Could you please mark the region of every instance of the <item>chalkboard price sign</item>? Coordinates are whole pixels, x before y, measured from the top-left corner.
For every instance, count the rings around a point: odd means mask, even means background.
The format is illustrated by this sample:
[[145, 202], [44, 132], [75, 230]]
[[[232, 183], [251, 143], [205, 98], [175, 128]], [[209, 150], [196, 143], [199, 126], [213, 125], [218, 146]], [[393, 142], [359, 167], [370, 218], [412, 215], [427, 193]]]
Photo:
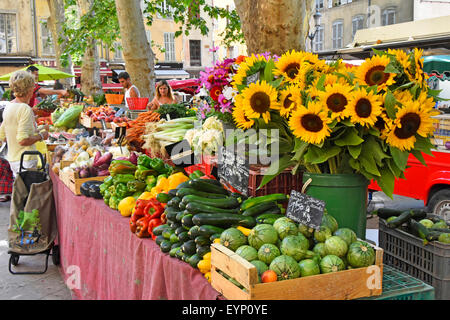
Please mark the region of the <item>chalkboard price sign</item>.
[[303, 193], [293, 190], [291, 193], [288, 206], [286, 213], [286, 216], [296, 222], [318, 230], [320, 227], [325, 207], [325, 202], [321, 200], [316, 199]]
[[237, 155], [233, 152], [222, 146], [219, 156], [218, 170], [218, 174], [219, 178], [223, 180], [244, 195], [248, 195], [249, 175], [249, 160]]

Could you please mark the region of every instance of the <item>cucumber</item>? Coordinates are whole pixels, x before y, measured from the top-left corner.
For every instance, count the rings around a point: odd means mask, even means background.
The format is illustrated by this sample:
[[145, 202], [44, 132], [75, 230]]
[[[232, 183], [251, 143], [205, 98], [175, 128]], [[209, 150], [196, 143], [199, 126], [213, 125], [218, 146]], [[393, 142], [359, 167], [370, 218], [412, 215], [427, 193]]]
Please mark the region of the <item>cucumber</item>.
[[252, 228], [256, 225], [256, 221], [254, 217], [248, 216], [243, 216], [238, 214], [220, 213], [213, 214], [209, 213], [198, 213], [192, 218], [193, 223], [200, 226], [205, 225], [212, 225], [214, 226], [228, 228], [232, 226], [242, 226], [248, 228]]
[[258, 224], [269, 224], [273, 225], [274, 222], [278, 219], [282, 217], [284, 217], [284, 215], [278, 214], [265, 213], [256, 217], [256, 220]]
[[212, 206], [200, 203], [201, 202], [189, 202], [186, 206], [186, 210], [193, 214], [200, 213], [225, 213], [236, 214], [240, 213], [238, 208], [234, 209], [227, 209], [219, 208]]
[[179, 205], [181, 201], [181, 198], [177, 197], [173, 197], [170, 201], [167, 202], [167, 206], [170, 207], [174, 208], [178, 208]]
[[169, 240], [165, 240], [161, 242], [160, 247], [160, 248], [163, 253], [167, 253], [170, 252], [172, 244]]
[[188, 232], [188, 234], [190, 238], [190, 239], [194, 240], [196, 237], [200, 235], [199, 229], [200, 227], [196, 225], [192, 226]]
[[163, 225], [158, 226], [154, 228], [153, 229], [152, 231], [155, 236], [159, 236], [163, 234], [162, 233], [165, 229], [169, 227], [167, 224], [163, 224]]
[[246, 210], [242, 212], [242, 215], [247, 216], [256, 216], [265, 213], [269, 210], [276, 210], [279, 212], [272, 212], [275, 213], [281, 213], [281, 211], [276, 202], [272, 201], [266, 201], [253, 206]]
[[199, 227], [198, 226], [198, 235], [209, 237], [213, 235], [214, 234], [219, 234], [219, 238], [221, 234], [225, 229], [218, 227], [210, 225], [203, 225]]
[[187, 231], [185, 231], [181, 233], [178, 236], [178, 237], [180, 241], [181, 242], [185, 242], [189, 240], [190, 240], [190, 239], [189, 235]]
[[159, 247], [162, 242], [163, 241], [168, 239], [163, 238], [165, 237], [161, 235], [159, 236], [157, 236], [155, 240], [156, 243]]
[[186, 242], [181, 246], [183, 252], [187, 255], [190, 256], [196, 253], [196, 245], [194, 240], [190, 240]]
[[205, 205], [213, 206], [219, 208], [227, 209], [231, 209], [239, 207], [241, 202], [242, 202], [241, 198], [227, 197], [228, 198], [218, 199], [214, 199], [196, 196], [197, 195], [187, 195], [183, 197], [181, 202], [187, 204], [191, 202], [196, 202], [201, 203]]
[[175, 229], [175, 233], [178, 237], [182, 232], [186, 232], [185, 231], [184, 227], [179, 227]]
[[209, 238], [204, 236], [199, 236], [195, 238], [195, 244], [200, 246], [209, 245], [211, 244], [211, 242]]
[[182, 224], [177, 222], [172, 222], [171, 221], [170, 226], [174, 231], [180, 227], [182, 227]]
[[197, 179], [195, 180], [190, 180], [189, 183], [190, 187], [198, 191], [209, 193], [221, 194], [228, 195], [231, 193], [222, 186], [219, 186], [213, 183], [208, 182], [207, 183], [205, 179]]
[[190, 227], [194, 226], [193, 219], [193, 215], [191, 214], [185, 214], [182, 219], [182, 225], [186, 227]]
[[450, 233], [450, 229], [440, 228], [430, 228], [428, 229], [432, 232], [449, 233]]
[[207, 246], [197, 246], [196, 249], [196, 253], [199, 257], [203, 258], [203, 257], [206, 253], [210, 252], [210, 245], [205, 245]]
[[185, 255], [183, 255], [181, 260], [184, 262], [188, 263], [189, 259], [190, 259], [191, 255], [183, 254]]
[[289, 195], [279, 193], [277, 194], [272, 194], [264, 196], [250, 198], [244, 201], [241, 206], [241, 210], [244, 211], [260, 203], [269, 201], [284, 202], [289, 200]]
[[164, 193], [159, 193], [156, 198], [156, 200], [157, 200], [161, 203], [167, 203], [174, 198], [173, 196], [167, 193], [168, 194]]
[[214, 240], [219, 239], [220, 239], [221, 234], [219, 233], [214, 233], [216, 234], [212, 234], [209, 239], [212, 244], [214, 241]]
[[201, 257], [196, 254], [192, 255], [189, 259], [188, 262], [190, 265], [192, 267], [196, 269], [197, 269], [197, 265], [202, 259], [202, 257]]
[[171, 235], [174, 234], [174, 229], [173, 229], [169, 227], [170, 228], [166, 228], [162, 233], [162, 235], [166, 240], [170, 240]]
[[176, 216], [176, 222], [181, 223], [181, 221], [184, 215], [185, 215], [185, 211], [180, 211]]
[[219, 199], [228, 197], [224, 194], [218, 194], [211, 192], [207, 192], [199, 191], [193, 188], [182, 188], [177, 190], [177, 197], [182, 198], [187, 195], [197, 195], [197, 196], [209, 198], [214, 199], [219, 198]]

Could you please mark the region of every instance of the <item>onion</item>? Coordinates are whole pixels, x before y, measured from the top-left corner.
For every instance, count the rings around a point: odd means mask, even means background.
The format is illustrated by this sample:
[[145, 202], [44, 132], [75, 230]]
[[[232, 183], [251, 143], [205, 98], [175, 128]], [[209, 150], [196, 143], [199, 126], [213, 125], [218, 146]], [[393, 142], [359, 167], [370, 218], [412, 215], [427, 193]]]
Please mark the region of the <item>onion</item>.
[[446, 149], [450, 149], [450, 141], [447, 141], [445, 144]]

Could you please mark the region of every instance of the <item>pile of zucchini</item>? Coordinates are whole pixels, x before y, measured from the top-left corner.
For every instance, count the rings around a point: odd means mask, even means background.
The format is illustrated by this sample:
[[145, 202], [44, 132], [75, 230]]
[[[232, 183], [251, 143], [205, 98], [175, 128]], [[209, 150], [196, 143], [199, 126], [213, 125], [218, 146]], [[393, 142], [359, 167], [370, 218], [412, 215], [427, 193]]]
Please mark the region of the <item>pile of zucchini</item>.
[[372, 213], [385, 220], [388, 228], [398, 228], [406, 232], [410, 233], [423, 239], [425, 245], [431, 241], [438, 241], [444, 243], [450, 243], [450, 225], [444, 220], [441, 217], [427, 213], [425, 210], [419, 209], [414, 209], [402, 211], [398, 210], [383, 208], [381, 208]]
[[193, 268], [197, 268], [198, 263], [206, 253], [210, 252], [210, 244], [221, 235], [222, 231], [232, 226], [243, 226], [252, 229], [256, 224], [256, 219], [252, 216], [244, 216], [240, 211], [240, 206], [247, 198], [239, 194], [232, 193], [225, 189], [218, 180], [198, 179], [193, 179], [179, 185], [177, 189], [170, 190], [167, 205], [165, 211], [167, 223], [154, 229], [154, 234], [158, 236], [155, 241], [160, 247], [162, 252], [169, 253], [171, 257], [175, 257], [190, 264]]

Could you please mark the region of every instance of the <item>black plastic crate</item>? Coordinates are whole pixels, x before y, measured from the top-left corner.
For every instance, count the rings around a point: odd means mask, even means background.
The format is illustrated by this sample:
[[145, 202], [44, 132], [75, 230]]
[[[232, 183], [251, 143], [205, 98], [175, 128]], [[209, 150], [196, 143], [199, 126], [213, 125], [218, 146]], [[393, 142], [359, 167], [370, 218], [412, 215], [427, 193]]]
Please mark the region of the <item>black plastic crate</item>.
[[412, 276], [413, 277], [421, 280], [435, 288], [435, 295], [437, 300], [450, 300], [450, 244], [444, 244], [436, 241], [428, 243], [425, 247], [423, 244], [423, 240], [400, 229], [389, 229], [385, 220], [379, 218], [379, 245], [384, 251], [384, 256], [383, 260], [384, 264], [391, 266]]

